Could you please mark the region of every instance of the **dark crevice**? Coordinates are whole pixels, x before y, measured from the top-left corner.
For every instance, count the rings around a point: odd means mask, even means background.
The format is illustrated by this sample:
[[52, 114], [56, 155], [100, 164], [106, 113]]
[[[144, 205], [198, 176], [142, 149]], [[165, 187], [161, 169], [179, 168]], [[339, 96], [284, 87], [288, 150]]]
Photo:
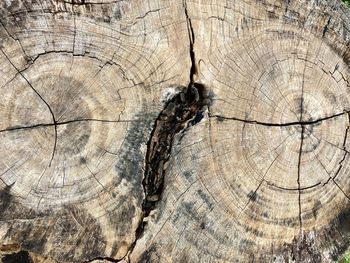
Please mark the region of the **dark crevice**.
[[145, 196], [142, 205], [142, 212], [140, 222], [136, 231], [135, 240], [129, 249], [129, 254], [132, 253], [137, 241], [142, 235], [147, 222], [145, 220], [155, 208], [162, 195], [164, 183], [165, 167], [170, 157], [175, 135], [180, 133], [187, 127], [189, 122], [196, 120], [203, 110], [207, 95], [204, 86], [198, 83], [191, 84], [165, 104], [165, 108], [161, 112], [157, 118], [149, 140], [147, 146], [147, 150], [145, 164], [144, 178], [142, 182]]
[[346, 146], [347, 138], [350, 126], [350, 114], [348, 111], [348, 121], [349, 125], [346, 129], [343, 142], [343, 149], [346, 150]]
[[147, 11], [144, 15], [136, 17], [135, 19], [144, 19], [148, 14], [158, 12], [162, 9], [157, 8], [159, 9], [156, 9]]
[[290, 0], [287, 0], [286, 2], [285, 11], [285, 15], [287, 13], [290, 2]]
[[218, 121], [229, 120], [237, 121], [246, 123], [251, 124], [266, 126], [281, 127], [293, 126], [298, 125], [311, 125], [318, 124], [322, 122], [327, 120], [336, 118], [349, 113], [350, 111], [343, 111], [343, 112], [332, 115], [314, 120], [302, 121], [289, 122], [283, 123], [271, 123], [258, 121], [254, 120], [250, 120], [233, 117], [227, 117], [220, 115], [209, 115], [209, 117], [218, 119]]
[[[39, 52], [36, 56], [31, 59], [30, 63], [33, 64], [34, 64], [36, 60], [40, 58], [42, 56], [50, 54], [69, 54], [73, 56], [74, 57], [83, 57], [85, 56], [91, 59], [93, 59], [99, 61], [100, 63], [104, 62], [102, 60], [95, 56], [94, 56], [87, 51], [83, 51], [85, 52], [81, 54], [75, 53], [72, 52], [74, 51], [66, 50], [50, 50], [40, 53]], [[24, 69], [25, 70], [28, 68]]]
[[157, 203], [160, 201], [164, 186], [164, 178], [166, 170], [166, 164], [170, 157], [175, 136], [180, 133], [184, 133], [187, 128], [196, 124], [201, 121], [204, 116], [203, 112], [209, 101], [209, 94], [205, 86], [199, 83], [195, 83], [194, 76], [197, 72], [195, 60], [194, 44], [195, 38], [191, 20], [188, 15], [186, 3], [184, 0], [183, 5], [187, 22], [189, 38], [189, 52], [191, 60], [190, 75], [190, 80], [187, 87], [183, 87], [181, 91], [165, 104], [164, 108], [157, 117], [147, 145], [144, 177], [142, 183], [145, 196], [142, 205], [142, 210], [139, 224], [136, 230], [134, 243], [132, 243], [123, 259], [131, 254], [136, 245], [137, 241], [142, 237], [147, 223], [147, 218], [156, 207]]
[[0, 130], [0, 133], [4, 132], [8, 132], [20, 130], [33, 129], [43, 127], [52, 126], [56, 125], [54, 123], [51, 123], [47, 124], [40, 124], [25, 126], [15, 126], [9, 127], [5, 129]]
[[326, 33], [328, 32], [330, 23], [331, 22], [331, 18], [330, 16], [326, 24], [323, 29], [322, 37], [325, 37]]
[[22, 250], [16, 253], [8, 254], [7, 254], [2, 257], [1, 262], [6, 263], [31, 263], [35, 262], [33, 260], [27, 251], [24, 251]]
[[186, 0], [183, 0], [183, 5], [185, 13], [187, 24], [189, 39], [189, 49], [191, 61], [190, 76], [190, 84], [193, 84], [194, 82], [194, 75], [198, 74], [197, 73], [197, 70], [195, 60], [195, 54], [194, 50], [195, 36], [193, 28], [191, 19], [188, 14]]
[[51, 167], [52, 162], [56, 151], [57, 143], [57, 135], [58, 137], [57, 130], [57, 126], [58, 125], [54, 124], [54, 146], [52, 155], [49, 163], [49, 167]]
[[343, 166], [343, 163], [348, 153], [349, 152], [345, 151], [342, 159], [340, 160], [338, 169], [337, 170], [335, 174], [332, 178], [332, 180], [335, 180], [338, 175], [340, 172]]
[[122, 260], [120, 259], [115, 259], [111, 257], [98, 257], [94, 258], [84, 262], [85, 263], [87, 263], [99, 260], [111, 262], [119, 262]]
[[173, 140], [176, 134], [177, 134], [186, 128], [188, 122], [196, 120], [198, 113], [202, 111], [206, 94], [203, 86], [195, 83], [186, 88], [167, 103], [164, 109], [160, 114], [157, 119], [149, 141], [146, 156], [146, 161], [145, 174], [143, 183], [146, 196], [143, 206], [143, 210], [145, 211], [145, 216], [149, 215], [150, 211], [154, 209], [156, 203], [159, 199], [163, 188], [164, 166], [170, 156]]
[[51, 167], [52, 162], [54, 158], [56, 152], [57, 140], [57, 127], [58, 126], [54, 125], [55, 132], [54, 141], [54, 145], [50, 161], [49, 163], [49, 167]]
[[[302, 220], [301, 199], [301, 186], [300, 182], [301, 168], [301, 164], [303, 149], [304, 138], [305, 128], [303, 121], [304, 105], [304, 85], [305, 79], [306, 61], [304, 65], [301, 93], [300, 104], [300, 118], [299, 120], [301, 125], [300, 144], [298, 159], [297, 170], [297, 174], [298, 194], [298, 202], [299, 226], [300, 232], [302, 229]], [[299, 259], [301, 255], [301, 251], [299, 251]]]
[[76, 39], [77, 32], [76, 19], [76, 14], [74, 8], [74, 7], [73, 5], [72, 12], [74, 16], [73, 17], [74, 27], [73, 38], [72, 51], [73, 55], [75, 51]]
[[279, 189], [286, 191], [302, 191], [310, 189], [318, 186], [321, 185], [321, 182], [316, 183], [312, 185], [303, 187], [296, 187], [292, 188], [282, 187], [268, 181], [265, 182], [268, 184], [268, 185], [276, 188]]
[[301, 230], [302, 228], [302, 224], [301, 207], [301, 190], [300, 183], [301, 165], [301, 161], [303, 148], [304, 136], [304, 132], [305, 128], [303, 125], [302, 127], [300, 141], [300, 146], [299, 151], [298, 162], [297, 171], [298, 175], [297, 179], [298, 189], [298, 196], [299, 214], [299, 224]]
[[136, 231], [135, 240], [129, 250], [130, 254], [133, 250], [137, 241], [142, 235], [147, 222], [145, 220], [149, 215], [151, 211], [155, 209], [158, 201], [160, 200], [164, 184], [165, 166], [170, 157], [172, 147], [175, 135], [183, 131], [187, 126], [189, 122], [193, 123], [197, 123], [201, 116], [206, 96], [204, 85], [195, 83], [191, 84], [167, 103], [164, 109], [159, 115], [156, 121], [149, 141], [147, 145], [146, 161], [143, 185], [145, 196], [142, 206], [142, 213], [139, 225]]
[[17, 126], [9, 127], [5, 129], [0, 130], [0, 133], [4, 132], [8, 132], [20, 130], [26, 130], [39, 128], [43, 127], [47, 127], [64, 125], [72, 123], [81, 122], [93, 122], [112, 123], [121, 123], [130, 122], [130, 120], [108, 120], [100, 119], [86, 118], [84, 119], [77, 119], [60, 122], [52, 123], [42, 123], [34, 125], [24, 126]]
[[84, 0], [73, 0], [69, 1], [65, 0], [56, 0], [57, 2], [61, 2], [61, 3], [79, 6], [99, 5], [106, 5], [115, 4], [119, 2], [120, 0], [113, 1], [107, 2], [106, 1], [102, 2], [92, 2]]

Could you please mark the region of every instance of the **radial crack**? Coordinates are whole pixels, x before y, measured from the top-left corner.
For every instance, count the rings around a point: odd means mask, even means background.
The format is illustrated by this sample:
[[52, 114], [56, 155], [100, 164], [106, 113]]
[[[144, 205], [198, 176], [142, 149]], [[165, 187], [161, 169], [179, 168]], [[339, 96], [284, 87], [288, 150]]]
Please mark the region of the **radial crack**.
[[185, 13], [187, 24], [189, 40], [189, 45], [191, 62], [190, 75], [190, 83], [193, 84], [194, 82], [194, 75], [197, 74], [197, 70], [195, 60], [195, 54], [194, 50], [195, 36], [193, 28], [191, 19], [188, 14], [187, 5], [186, 0], [183, 0], [183, 5]]
[[300, 141], [301, 139], [299, 151], [298, 164], [298, 176], [297, 180], [298, 188], [298, 196], [299, 214], [299, 223], [300, 229], [302, 229], [302, 225], [301, 208], [301, 193], [300, 180], [301, 164], [301, 160], [303, 148], [304, 136], [304, 126], [302, 126], [301, 135]]
[[51, 123], [42, 123], [33, 125], [23, 126], [14, 126], [10, 127], [0, 130], [0, 133], [5, 132], [9, 132], [19, 130], [23, 130], [39, 128], [44, 127], [57, 126], [64, 125], [72, 123], [81, 122], [93, 122], [112, 123], [127, 123], [133, 121], [131, 120], [110, 120], [98, 119], [90, 118], [86, 118], [84, 119], [75, 119], [61, 122]]
[[57, 126], [58, 125], [54, 124], [54, 146], [51, 158], [49, 163], [49, 167], [51, 167], [52, 162], [54, 158], [57, 146], [57, 136], [58, 138], [57, 131]]
[[299, 125], [312, 125], [320, 123], [324, 121], [336, 118], [349, 113], [350, 111], [346, 110], [346, 111], [329, 116], [321, 118], [314, 120], [304, 121], [300, 121], [281, 123], [273, 123], [263, 122], [255, 120], [250, 120], [233, 117], [228, 117], [220, 115], [209, 115], [210, 118], [216, 118], [220, 121], [221, 120], [230, 120], [237, 121], [245, 123], [259, 125], [264, 126], [283, 127]]

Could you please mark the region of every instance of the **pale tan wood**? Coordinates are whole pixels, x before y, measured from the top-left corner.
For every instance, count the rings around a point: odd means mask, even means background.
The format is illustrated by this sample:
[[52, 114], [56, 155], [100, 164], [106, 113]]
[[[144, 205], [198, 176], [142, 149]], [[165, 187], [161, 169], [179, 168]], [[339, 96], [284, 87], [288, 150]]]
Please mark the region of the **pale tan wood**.
[[[329, 262], [339, 259], [349, 245], [349, 110], [349, 12], [340, 1], [279, 1], [198, 1], [137, 0], [125, 1], [62, 1], [7, 0], [0, 4], [1, 37], [0, 68], [0, 240], [2, 256], [26, 250], [35, 262], [217, 262]], [[152, 192], [154, 173], [164, 179], [164, 186]], [[187, 98], [192, 89], [194, 100]], [[163, 159], [159, 165], [157, 151]], [[201, 93], [198, 83], [206, 88]]]
[[188, 37], [185, 18], [177, 20], [176, 5], [169, 3], [149, 3], [141, 1], [126, 2], [122, 1], [74, 1], [31, 1], [10, 1], [1, 2], [1, 68], [0, 137], [1, 210], [0, 236], [1, 244], [18, 244], [22, 249], [63, 262], [81, 262], [100, 257], [123, 258], [135, 239], [135, 231], [139, 224], [143, 197], [143, 157], [154, 120], [162, 108], [167, 92], [174, 90], [174, 85], [186, 85], [188, 72], [181, 69], [189, 67], [187, 45], [177, 45]]
[[349, 172], [348, 168], [349, 86], [348, 52], [345, 48], [348, 36], [343, 30], [348, 27], [348, 11], [337, 1], [247, 1], [186, 1], [196, 38], [195, 51], [200, 70], [196, 81], [203, 83], [213, 91], [214, 98], [205, 118], [201, 123], [189, 130], [179, 143], [175, 145], [165, 178], [166, 186], [158, 210], [150, 220], [147, 233], [138, 243], [132, 256], [133, 261], [173, 262], [331, 262], [339, 259], [348, 247], [349, 233]]

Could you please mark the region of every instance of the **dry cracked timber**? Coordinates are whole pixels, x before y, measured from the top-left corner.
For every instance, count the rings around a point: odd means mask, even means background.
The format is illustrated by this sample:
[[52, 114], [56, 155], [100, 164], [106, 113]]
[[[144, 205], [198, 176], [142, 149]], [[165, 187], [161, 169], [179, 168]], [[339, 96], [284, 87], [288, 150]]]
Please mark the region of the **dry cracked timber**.
[[292, 0], [237, 1], [97, 0], [5, 0], [0, 5], [0, 255], [3, 262], [330, 262], [340, 259], [350, 246], [349, 121], [350, 108], [349, 69], [350, 54], [348, 49], [350, 22], [349, 12], [339, 0], [300, 1]]

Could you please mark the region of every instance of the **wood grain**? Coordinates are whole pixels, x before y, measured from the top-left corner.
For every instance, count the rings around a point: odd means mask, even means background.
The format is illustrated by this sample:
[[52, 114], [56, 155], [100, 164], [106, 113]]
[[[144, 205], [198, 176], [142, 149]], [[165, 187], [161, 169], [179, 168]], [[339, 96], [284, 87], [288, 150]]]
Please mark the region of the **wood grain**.
[[349, 60], [350, 22], [348, 9], [338, 0], [287, 0], [241, 1], [95, 0], [7, 0], [0, 3], [0, 251], [4, 263], [12, 257], [35, 262], [331, 262], [340, 259], [350, 244], [349, 130], [350, 118]]

